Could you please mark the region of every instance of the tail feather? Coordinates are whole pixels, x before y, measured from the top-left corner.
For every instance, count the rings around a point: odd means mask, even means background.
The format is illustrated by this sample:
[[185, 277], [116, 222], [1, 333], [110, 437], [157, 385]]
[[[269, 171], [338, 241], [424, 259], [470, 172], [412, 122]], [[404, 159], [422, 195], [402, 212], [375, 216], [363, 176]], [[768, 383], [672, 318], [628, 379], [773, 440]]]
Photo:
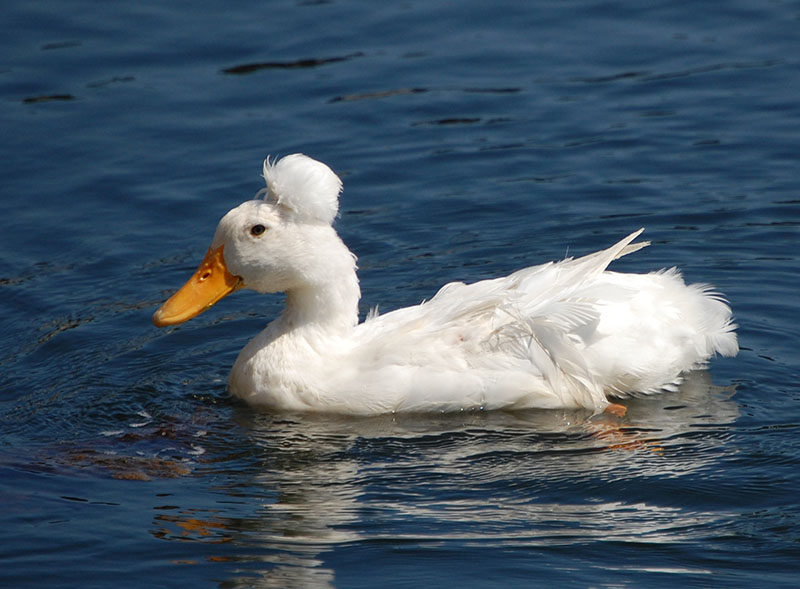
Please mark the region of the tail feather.
[[595, 274], [605, 271], [610, 263], [615, 260], [639, 250], [650, 245], [650, 241], [645, 241], [636, 243], [632, 243], [644, 230], [644, 228], [640, 228], [607, 249], [578, 258], [571, 260], [567, 260], [562, 263], [571, 266], [583, 266], [587, 268], [590, 273]]

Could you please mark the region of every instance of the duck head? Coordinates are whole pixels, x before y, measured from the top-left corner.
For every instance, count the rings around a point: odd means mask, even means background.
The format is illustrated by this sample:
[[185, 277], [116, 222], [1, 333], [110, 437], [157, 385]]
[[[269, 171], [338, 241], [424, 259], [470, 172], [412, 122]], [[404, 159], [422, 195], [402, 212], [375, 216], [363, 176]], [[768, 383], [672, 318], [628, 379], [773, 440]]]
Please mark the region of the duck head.
[[273, 163], [266, 159], [263, 169], [267, 187], [260, 192], [265, 198], [245, 202], [230, 211], [220, 220], [210, 247], [197, 270], [187, 282], [154, 313], [152, 322], [159, 327], [182, 323], [198, 315], [232, 292], [244, 288], [265, 292], [287, 292], [312, 283], [320, 276], [327, 274], [330, 261], [325, 259], [326, 245], [335, 242], [341, 243], [331, 225], [338, 211], [338, 196], [342, 187], [341, 181], [328, 166], [301, 154], [293, 154]]

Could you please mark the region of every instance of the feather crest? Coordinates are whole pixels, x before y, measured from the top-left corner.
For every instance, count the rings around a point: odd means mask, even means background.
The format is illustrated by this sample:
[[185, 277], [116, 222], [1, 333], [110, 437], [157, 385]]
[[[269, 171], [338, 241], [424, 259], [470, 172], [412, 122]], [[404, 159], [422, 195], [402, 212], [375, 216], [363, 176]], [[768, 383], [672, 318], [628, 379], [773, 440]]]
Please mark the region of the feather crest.
[[326, 165], [300, 153], [287, 156], [272, 162], [268, 156], [263, 163], [263, 175], [267, 184], [265, 200], [271, 201], [305, 221], [317, 221], [331, 225], [338, 212], [338, 198], [342, 188], [342, 183], [338, 176]]

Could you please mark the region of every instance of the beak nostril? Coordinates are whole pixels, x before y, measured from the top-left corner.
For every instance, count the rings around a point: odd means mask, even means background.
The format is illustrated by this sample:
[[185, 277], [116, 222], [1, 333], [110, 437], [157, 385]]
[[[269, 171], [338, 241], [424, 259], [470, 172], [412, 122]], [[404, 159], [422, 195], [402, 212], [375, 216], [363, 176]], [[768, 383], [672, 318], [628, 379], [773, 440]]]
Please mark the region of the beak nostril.
[[211, 272], [210, 271], [206, 271], [201, 275], [199, 279], [202, 281], [204, 281], [210, 277], [211, 276]]

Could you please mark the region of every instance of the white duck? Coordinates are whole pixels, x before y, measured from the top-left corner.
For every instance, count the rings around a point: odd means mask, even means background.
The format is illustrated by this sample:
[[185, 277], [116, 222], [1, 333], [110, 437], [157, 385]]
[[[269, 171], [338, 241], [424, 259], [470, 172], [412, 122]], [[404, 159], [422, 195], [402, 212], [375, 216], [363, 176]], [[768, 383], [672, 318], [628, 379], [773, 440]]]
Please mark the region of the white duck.
[[362, 324], [358, 323], [359, 286], [355, 258], [333, 229], [342, 183], [328, 166], [299, 153], [273, 163], [266, 159], [263, 169], [267, 185], [264, 198], [245, 202], [222, 217], [205, 258], [192, 278], [156, 311], [152, 320], [158, 327], [186, 322], [237, 289], [287, 293], [285, 310], [240, 352], [229, 378], [229, 391], [250, 403], [283, 410], [305, 410], [355, 414], [448, 411], [471, 409], [586, 408], [597, 411], [616, 408], [608, 399], [675, 389], [683, 372], [700, 367], [715, 353], [732, 357], [739, 351], [729, 306], [706, 285], [686, 285], [675, 268], [646, 274], [622, 274], [605, 270], [612, 261], [649, 244], [632, 242], [643, 230], [636, 231], [608, 249], [587, 256], [525, 268], [508, 276], [471, 284], [449, 283], [427, 302], [381, 315], [372, 312]]

